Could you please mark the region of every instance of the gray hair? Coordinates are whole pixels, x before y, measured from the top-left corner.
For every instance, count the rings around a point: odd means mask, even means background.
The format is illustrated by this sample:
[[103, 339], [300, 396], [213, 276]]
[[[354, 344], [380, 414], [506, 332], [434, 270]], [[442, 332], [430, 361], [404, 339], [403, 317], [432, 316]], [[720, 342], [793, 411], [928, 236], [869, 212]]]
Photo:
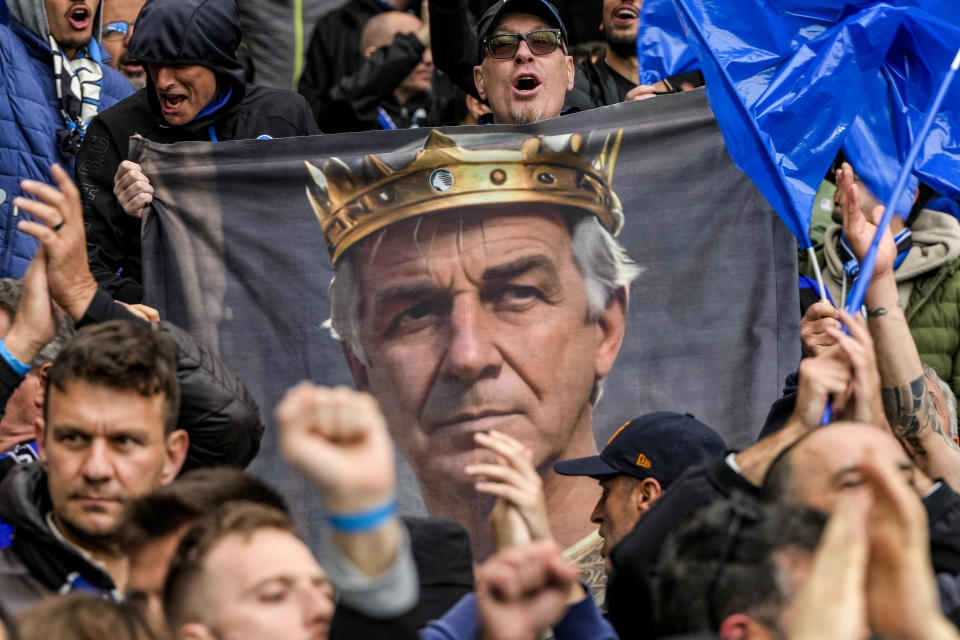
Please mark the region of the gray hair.
[[934, 406], [938, 414], [942, 417], [946, 417], [948, 422], [948, 435], [951, 439], [957, 436], [957, 399], [953, 391], [947, 383], [941, 378], [933, 367], [925, 363], [922, 364], [924, 378], [940, 393], [931, 394]]
[[[64, 345], [75, 332], [73, 321], [64, 313], [59, 320], [56, 333], [53, 339], [42, 348], [30, 364], [35, 368], [54, 360]], [[16, 315], [23, 289], [23, 279], [1, 278], [0, 283], [0, 310], [9, 314], [10, 322], [12, 324]]]
[[[610, 300], [620, 287], [627, 287], [642, 272], [642, 268], [632, 261], [618, 241], [607, 231], [592, 214], [568, 219], [567, 223], [570, 230], [573, 258], [584, 278], [587, 298], [589, 319], [596, 320], [601, 316]], [[355, 248], [342, 256], [335, 269], [329, 292], [331, 311], [329, 327], [334, 338], [344, 343], [361, 362], [369, 365], [360, 339], [361, 299], [359, 292], [359, 272], [356, 257], [359, 251]], [[414, 242], [418, 243], [417, 232], [419, 225], [414, 230]], [[377, 247], [382, 240], [382, 234], [377, 241]]]

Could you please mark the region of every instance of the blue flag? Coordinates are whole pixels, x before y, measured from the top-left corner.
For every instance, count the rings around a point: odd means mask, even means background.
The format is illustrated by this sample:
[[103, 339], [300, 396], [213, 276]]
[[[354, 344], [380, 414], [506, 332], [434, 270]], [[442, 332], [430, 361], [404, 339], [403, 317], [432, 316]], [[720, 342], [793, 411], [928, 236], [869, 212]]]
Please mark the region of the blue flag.
[[[873, 194], [885, 201], [928, 106], [960, 43], [960, 4], [952, 0], [919, 0], [842, 2], [825, 0], [728, 0], [721, 5], [711, 0], [655, 0], [645, 3], [638, 40], [642, 81], [646, 83], [699, 66], [706, 79], [706, 90], [735, 163], [750, 176], [805, 249], [810, 243], [807, 232], [815, 191], [841, 146]], [[945, 195], [960, 198], [960, 84], [951, 89], [916, 166], [915, 175]], [[912, 188], [897, 208], [897, 212], [908, 212]]]

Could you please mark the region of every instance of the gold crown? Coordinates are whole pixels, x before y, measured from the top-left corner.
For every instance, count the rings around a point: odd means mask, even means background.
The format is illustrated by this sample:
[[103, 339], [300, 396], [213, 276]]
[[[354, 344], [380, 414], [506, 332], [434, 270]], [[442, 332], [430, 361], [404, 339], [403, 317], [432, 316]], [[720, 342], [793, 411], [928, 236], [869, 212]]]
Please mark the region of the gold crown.
[[582, 157], [584, 138], [580, 133], [569, 136], [563, 149], [556, 151], [540, 136], [525, 139], [519, 149], [463, 149], [453, 139], [432, 130], [424, 147], [407, 166], [394, 170], [375, 154], [364, 156], [361, 167], [354, 171], [340, 158], [331, 158], [319, 169], [309, 162], [305, 163], [314, 183], [306, 187], [306, 194], [320, 222], [334, 264], [355, 243], [390, 224], [410, 218], [447, 210], [461, 212], [470, 207], [522, 203], [547, 204], [561, 211], [576, 210], [592, 213], [611, 234], [618, 234], [624, 221], [621, 204], [611, 185], [623, 131], [607, 135], [600, 153], [591, 164]]

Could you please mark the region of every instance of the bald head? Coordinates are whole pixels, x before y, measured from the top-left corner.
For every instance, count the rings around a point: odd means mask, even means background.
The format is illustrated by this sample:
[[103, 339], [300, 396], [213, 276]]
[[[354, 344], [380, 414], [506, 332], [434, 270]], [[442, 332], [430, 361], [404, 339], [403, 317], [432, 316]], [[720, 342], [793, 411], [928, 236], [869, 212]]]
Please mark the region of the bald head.
[[865, 460], [879, 457], [895, 463], [907, 477], [910, 484], [914, 486], [914, 467], [898, 441], [889, 432], [872, 425], [848, 422], [837, 422], [811, 432], [782, 454], [772, 465], [764, 482], [763, 493], [767, 500], [787, 503], [802, 504], [830, 512], [843, 491], [854, 490], [863, 484], [863, 476], [860, 468]]
[[360, 41], [360, 53], [366, 57], [374, 50], [392, 43], [396, 35], [402, 33], [415, 33], [421, 29], [422, 23], [418, 18], [408, 13], [400, 11], [389, 11], [376, 15], [369, 19], [363, 30]]

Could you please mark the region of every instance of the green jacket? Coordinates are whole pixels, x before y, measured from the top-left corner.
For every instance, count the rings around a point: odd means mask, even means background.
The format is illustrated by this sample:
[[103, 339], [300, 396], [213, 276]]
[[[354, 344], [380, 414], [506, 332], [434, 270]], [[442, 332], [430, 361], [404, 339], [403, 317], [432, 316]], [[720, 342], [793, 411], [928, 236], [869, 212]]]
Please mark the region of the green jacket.
[[[932, 366], [951, 387], [956, 395], [960, 396], [960, 224], [952, 215], [930, 210], [923, 210], [911, 226], [913, 245], [906, 257], [895, 272], [902, 307], [922, 361]], [[820, 261], [825, 283], [835, 303], [839, 303], [844, 284], [842, 260], [836, 249], [841, 230], [840, 225], [832, 224], [826, 231], [824, 244], [817, 247], [817, 256]], [[813, 270], [806, 252], [800, 252], [800, 272], [813, 278]], [[850, 283], [844, 288], [849, 291]]]

